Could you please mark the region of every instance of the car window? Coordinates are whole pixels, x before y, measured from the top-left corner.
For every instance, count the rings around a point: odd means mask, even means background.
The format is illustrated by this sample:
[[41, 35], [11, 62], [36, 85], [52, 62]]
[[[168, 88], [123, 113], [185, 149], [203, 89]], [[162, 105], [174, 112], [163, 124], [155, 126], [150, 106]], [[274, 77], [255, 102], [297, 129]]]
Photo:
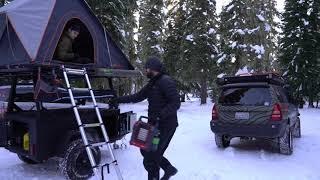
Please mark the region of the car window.
[[288, 99], [286, 94], [283, 89], [284, 88], [278, 87], [280, 86], [275, 86], [274, 89], [276, 94], [278, 98], [281, 103], [288, 103]]
[[220, 96], [219, 101], [220, 104], [225, 105], [237, 105], [258, 106], [270, 106], [272, 100], [269, 88], [265, 87], [238, 87], [236, 88], [231, 88], [223, 89]]

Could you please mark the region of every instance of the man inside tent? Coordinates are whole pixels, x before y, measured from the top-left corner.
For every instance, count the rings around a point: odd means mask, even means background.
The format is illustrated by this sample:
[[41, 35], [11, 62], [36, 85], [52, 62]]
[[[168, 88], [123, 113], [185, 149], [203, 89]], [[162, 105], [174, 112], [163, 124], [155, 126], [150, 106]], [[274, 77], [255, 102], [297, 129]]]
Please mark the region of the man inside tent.
[[73, 44], [75, 39], [79, 36], [80, 32], [80, 26], [76, 24], [73, 24], [64, 32], [58, 44], [55, 57], [56, 57], [56, 59], [61, 61], [73, 63], [78, 63], [85, 64], [90, 63], [90, 59], [81, 57], [80, 56], [79, 54], [74, 52], [73, 49]]

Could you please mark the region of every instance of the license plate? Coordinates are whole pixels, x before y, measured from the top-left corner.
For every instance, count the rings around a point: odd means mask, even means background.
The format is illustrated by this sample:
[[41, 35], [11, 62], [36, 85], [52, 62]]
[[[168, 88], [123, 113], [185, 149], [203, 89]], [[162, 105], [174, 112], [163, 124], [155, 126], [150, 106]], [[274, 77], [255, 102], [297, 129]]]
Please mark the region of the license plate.
[[247, 112], [236, 112], [235, 115], [235, 119], [240, 120], [248, 120], [249, 118], [249, 113]]

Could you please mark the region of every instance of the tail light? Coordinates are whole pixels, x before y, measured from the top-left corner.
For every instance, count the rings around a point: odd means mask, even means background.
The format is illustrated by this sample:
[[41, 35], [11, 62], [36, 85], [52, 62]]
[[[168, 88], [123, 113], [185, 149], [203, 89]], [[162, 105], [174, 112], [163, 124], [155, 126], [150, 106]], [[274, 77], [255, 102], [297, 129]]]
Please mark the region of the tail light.
[[282, 120], [282, 117], [281, 108], [280, 104], [275, 104], [273, 108], [272, 114], [271, 116], [271, 120], [274, 121], [278, 121]]
[[218, 119], [218, 112], [215, 104], [212, 109], [212, 119], [213, 121], [217, 121]]

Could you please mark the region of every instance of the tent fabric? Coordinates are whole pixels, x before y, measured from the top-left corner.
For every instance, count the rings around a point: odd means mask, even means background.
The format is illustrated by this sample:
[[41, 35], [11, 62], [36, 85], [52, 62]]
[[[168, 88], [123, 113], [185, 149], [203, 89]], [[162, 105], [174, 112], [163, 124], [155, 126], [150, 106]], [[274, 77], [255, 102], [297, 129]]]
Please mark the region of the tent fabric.
[[[97, 67], [112, 68], [128, 70], [132, 70], [134, 69], [122, 51], [111, 38], [109, 34], [105, 32], [103, 27], [87, 5], [83, 0], [16, 0], [1, 8], [0, 9], [0, 25], [5, 23], [5, 26], [0, 26], [0, 38], [2, 36], [0, 43], [0, 65], [6, 65], [18, 62], [27, 64], [30, 63], [40, 63], [47, 64], [54, 63], [53, 59], [54, 53], [60, 38], [67, 23], [73, 19], [78, 19], [84, 24], [90, 33], [93, 41], [94, 49], [94, 63]], [[14, 54], [18, 54], [19, 58], [13, 58], [5, 51], [14, 43], [16, 47]], [[12, 32], [6, 34], [6, 30], [10, 25]], [[24, 57], [27, 53], [27, 57], [24, 59], [19, 59]], [[1, 59], [6, 56], [6, 61]]]

